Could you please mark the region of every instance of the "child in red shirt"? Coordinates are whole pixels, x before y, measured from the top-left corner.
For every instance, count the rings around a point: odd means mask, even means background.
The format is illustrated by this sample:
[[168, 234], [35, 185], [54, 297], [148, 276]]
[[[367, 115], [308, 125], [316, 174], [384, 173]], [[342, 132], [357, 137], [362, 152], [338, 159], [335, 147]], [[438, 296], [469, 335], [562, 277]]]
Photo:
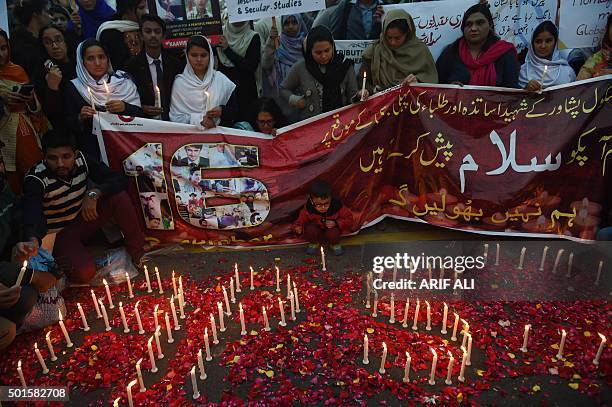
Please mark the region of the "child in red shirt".
[[329, 244], [334, 255], [341, 255], [343, 252], [342, 246], [339, 244], [342, 233], [349, 231], [353, 221], [351, 212], [343, 205], [341, 201], [332, 197], [332, 190], [330, 185], [323, 181], [315, 181], [311, 187], [309, 193], [309, 199], [301, 210], [298, 218], [294, 224], [294, 230], [296, 234], [303, 235], [304, 239], [310, 242], [307, 248], [307, 254], [316, 254], [319, 245]]

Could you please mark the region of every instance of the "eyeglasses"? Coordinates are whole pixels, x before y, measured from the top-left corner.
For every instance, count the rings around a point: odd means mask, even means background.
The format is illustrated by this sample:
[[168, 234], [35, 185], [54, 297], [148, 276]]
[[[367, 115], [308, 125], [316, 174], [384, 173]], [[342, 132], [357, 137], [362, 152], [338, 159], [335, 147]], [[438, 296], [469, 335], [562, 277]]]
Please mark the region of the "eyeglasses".
[[50, 47], [51, 47], [54, 45], [60, 46], [60, 45], [64, 44], [64, 39], [60, 37], [58, 37], [52, 40], [46, 39], [43, 40], [43, 45]]

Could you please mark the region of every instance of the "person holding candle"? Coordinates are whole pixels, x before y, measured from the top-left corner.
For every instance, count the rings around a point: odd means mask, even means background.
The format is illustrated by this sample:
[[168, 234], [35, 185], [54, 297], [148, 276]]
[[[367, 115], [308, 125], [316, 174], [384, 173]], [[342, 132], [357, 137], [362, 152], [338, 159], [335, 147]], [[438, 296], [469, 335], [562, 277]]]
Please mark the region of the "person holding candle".
[[361, 100], [363, 91], [359, 90], [352, 62], [336, 51], [333, 37], [330, 31], [324, 26], [317, 26], [312, 29], [306, 38], [306, 42], [304, 50], [304, 60], [299, 61], [292, 67], [281, 85], [280, 92], [281, 98], [295, 109], [299, 120], [303, 120], [347, 105]]
[[435, 62], [428, 48], [421, 40], [416, 37], [416, 30], [412, 17], [405, 11], [401, 9], [392, 9], [387, 12], [384, 19], [383, 30], [378, 40], [368, 46], [364, 53], [360, 76], [366, 75], [366, 83], [368, 91], [375, 91], [384, 90], [400, 84], [404, 85], [418, 82], [427, 83], [438, 83], [438, 77]]
[[461, 26], [463, 36], [444, 49], [436, 63], [440, 83], [449, 84], [508, 87], [517, 89], [520, 67], [514, 45], [499, 38], [495, 33], [493, 19], [488, 4], [479, 3], [469, 8], [464, 14]]
[[[92, 132], [93, 117], [97, 111], [102, 111], [129, 116], [143, 116], [140, 99], [135, 85], [126, 72], [122, 71], [114, 71], [106, 52], [101, 43], [93, 39], [87, 39], [77, 47], [77, 77], [69, 83], [64, 94], [67, 117], [66, 122], [70, 130], [79, 135], [78, 149], [95, 159], [100, 159], [100, 151], [97, 138]], [[95, 111], [91, 106], [95, 104]]]
[[340, 241], [341, 235], [351, 230], [353, 222], [353, 217], [348, 208], [344, 207], [340, 200], [332, 197], [332, 190], [331, 185], [321, 180], [317, 180], [311, 185], [308, 200], [301, 210], [297, 219], [293, 226], [294, 232], [299, 235], [303, 235], [304, 239], [309, 242], [307, 249], [307, 254], [316, 254], [319, 244], [329, 244], [334, 255], [341, 255], [343, 251]]
[[544, 21], [537, 26], [533, 33], [525, 63], [521, 67], [519, 78], [519, 86], [528, 91], [540, 91], [542, 88], [569, 83], [575, 81], [576, 77], [575, 73], [573, 69], [565, 58], [561, 57], [557, 47], [558, 37], [558, 29], [552, 21]]
[[215, 63], [211, 45], [204, 36], [198, 35], [191, 37], [187, 43], [186, 48], [187, 64], [183, 72], [176, 77], [172, 90], [170, 110], [170, 121], [190, 124], [206, 128], [211, 128], [217, 125], [231, 126], [235, 122], [234, 118], [236, 113], [235, 90], [237, 86], [222, 73], [214, 69]]
[[169, 121], [170, 98], [175, 77], [183, 71], [184, 64], [167, 51], [163, 49], [162, 45], [167, 31], [165, 22], [158, 16], [151, 14], [144, 14], [140, 20], [140, 32], [143, 39], [144, 49], [136, 56], [127, 61], [125, 69], [132, 76], [139, 93], [144, 113], [151, 118], [161, 117], [162, 120]]

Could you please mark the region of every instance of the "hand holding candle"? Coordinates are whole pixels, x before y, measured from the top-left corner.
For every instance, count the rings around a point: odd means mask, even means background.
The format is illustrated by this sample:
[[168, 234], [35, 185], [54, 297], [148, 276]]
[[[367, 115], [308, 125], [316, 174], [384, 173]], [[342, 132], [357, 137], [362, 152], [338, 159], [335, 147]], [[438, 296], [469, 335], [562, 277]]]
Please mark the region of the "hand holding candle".
[[21, 286], [22, 281], [24, 276], [27, 269], [27, 261], [24, 261], [17, 278], [15, 283], [14, 286], [15, 287]]

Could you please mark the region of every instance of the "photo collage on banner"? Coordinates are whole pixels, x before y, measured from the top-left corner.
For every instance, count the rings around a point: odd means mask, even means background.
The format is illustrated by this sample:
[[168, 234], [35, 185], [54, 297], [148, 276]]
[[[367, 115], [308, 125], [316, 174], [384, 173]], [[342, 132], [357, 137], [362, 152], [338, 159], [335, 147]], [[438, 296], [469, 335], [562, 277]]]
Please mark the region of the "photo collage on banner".
[[167, 230], [174, 230], [174, 224], [173, 217], [168, 197], [168, 187], [166, 183], [163, 166], [162, 143], [147, 143], [144, 147], [135, 152], [124, 160], [123, 164], [126, 175], [135, 178], [146, 227], [150, 229]]
[[177, 209], [182, 219], [194, 226], [207, 229], [235, 229], [256, 226], [262, 223], [270, 211], [268, 191], [262, 182], [247, 177], [227, 178], [209, 178], [203, 176], [203, 171], [230, 168], [254, 168], [259, 166], [258, 148], [254, 146], [235, 145], [224, 143], [200, 143], [184, 145], [173, 155], [171, 167], [174, 193]]

